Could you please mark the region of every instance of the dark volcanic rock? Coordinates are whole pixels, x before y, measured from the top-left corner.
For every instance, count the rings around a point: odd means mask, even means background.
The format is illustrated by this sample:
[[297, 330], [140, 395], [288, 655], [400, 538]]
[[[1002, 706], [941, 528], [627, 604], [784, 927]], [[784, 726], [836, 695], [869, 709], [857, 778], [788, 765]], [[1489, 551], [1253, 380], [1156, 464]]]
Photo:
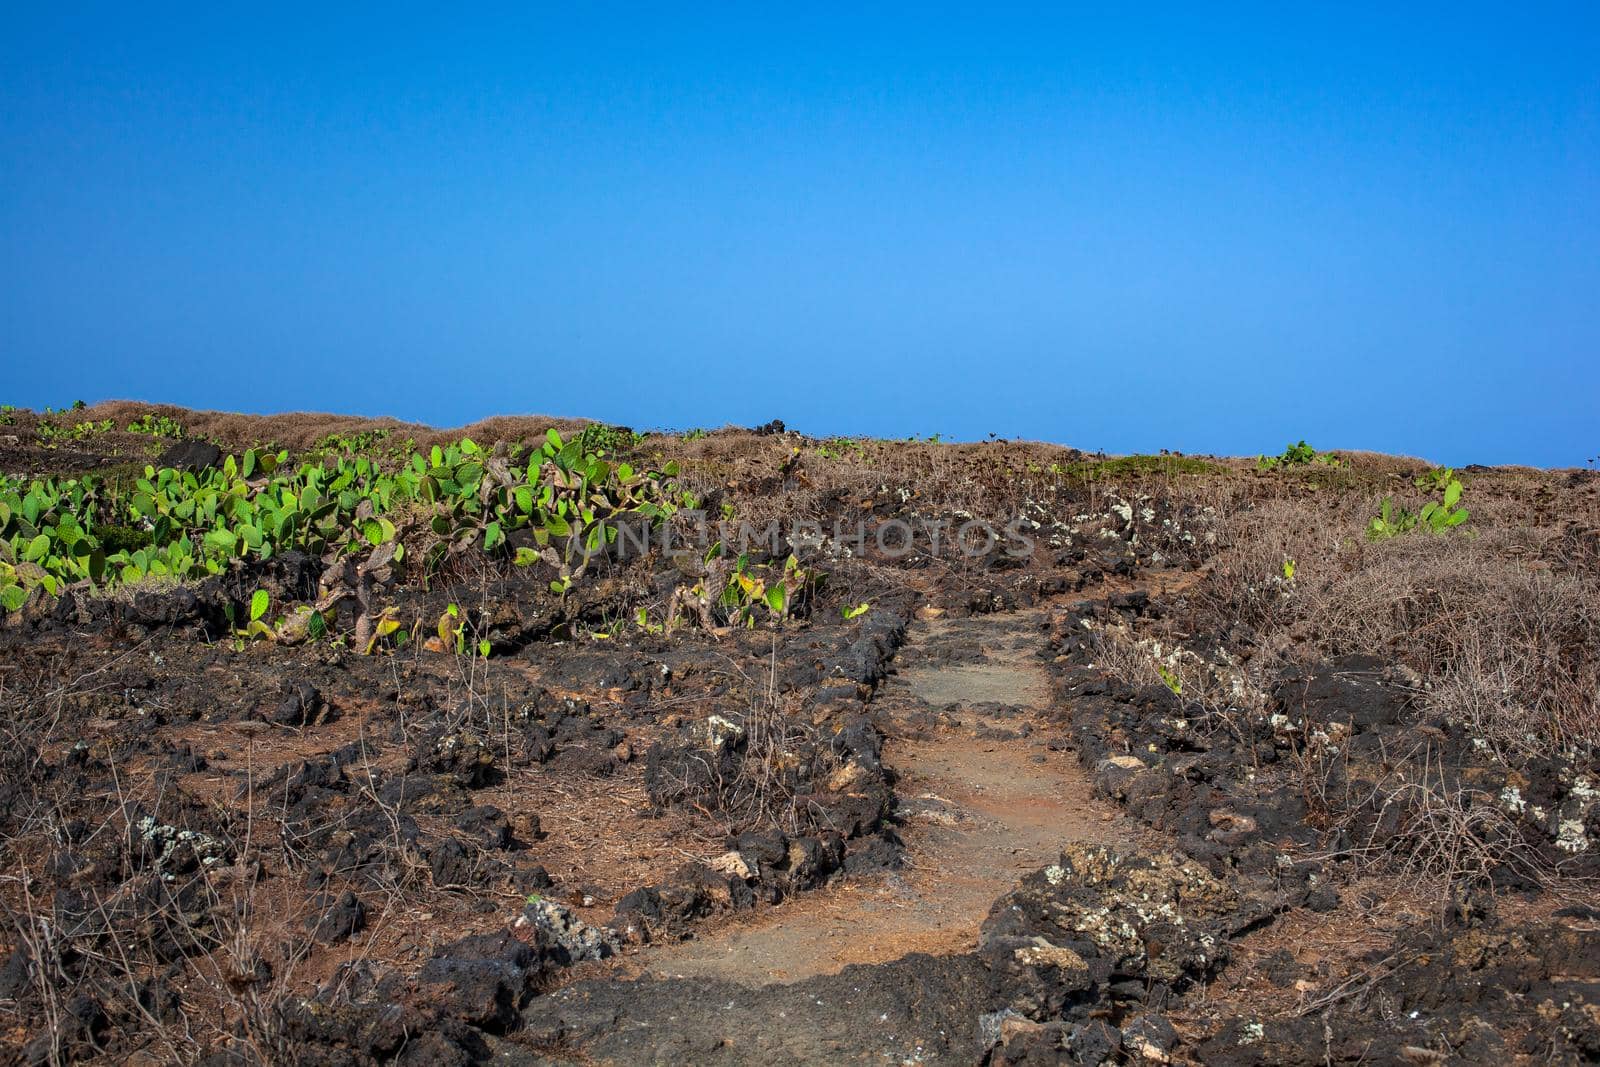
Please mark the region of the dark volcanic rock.
[[425, 737], [417, 750], [416, 763], [418, 769], [430, 774], [451, 776], [466, 788], [476, 788], [489, 783], [494, 772], [495, 760], [493, 752], [483, 739], [465, 731], [461, 731]]
[[326, 705], [319, 690], [310, 682], [302, 680], [286, 686], [283, 698], [276, 705], [268, 717], [271, 722], [282, 726], [297, 727], [313, 724]]
[[1337, 658], [1315, 668], [1293, 669], [1285, 673], [1274, 688], [1273, 695], [1279, 711], [1293, 720], [1303, 719], [1323, 727], [1341, 722], [1356, 733], [1375, 728], [1393, 726], [1401, 722], [1413, 697], [1410, 691], [1386, 680], [1386, 661], [1374, 656], [1352, 655]]
[[433, 882], [439, 887], [456, 887], [472, 885], [477, 879], [477, 867], [474, 856], [461, 842], [454, 839], [447, 839], [434, 847], [428, 854], [428, 861]]
[[916, 954], [884, 965], [848, 967], [836, 975], [758, 989], [722, 981], [692, 979], [582, 982], [533, 1000], [522, 1014], [527, 1039], [537, 1045], [565, 1044], [600, 1062], [727, 1064], [901, 1063], [974, 1064], [984, 1059], [977, 1023], [990, 999], [988, 973], [974, 956], [938, 957]]
[[[508, 819], [504, 812], [492, 805], [482, 805], [465, 811], [456, 821], [456, 829], [476, 840], [482, 847], [493, 850], [509, 849], [514, 843], [512, 830]], [[529, 832], [536, 836], [539, 832], [539, 820], [537, 815], [527, 814]]]
[[174, 626], [199, 620], [205, 611], [195, 592], [186, 586], [179, 586], [169, 590], [136, 592], [123, 608], [124, 617], [145, 626]]
[[333, 944], [350, 938], [364, 928], [366, 920], [365, 905], [351, 892], [347, 890], [338, 895], [320, 894], [312, 900], [313, 912], [307, 919], [307, 927], [315, 939], [325, 944]]
[[447, 1016], [493, 1032], [502, 1032], [516, 1021], [516, 1013], [544, 957], [538, 949], [504, 931], [496, 934], [468, 937], [443, 948], [420, 969], [414, 984], [435, 1008]]
[[223, 460], [223, 452], [218, 446], [207, 441], [190, 439], [178, 442], [163, 452], [154, 465], [159, 468], [167, 467], [198, 472], [218, 466]]
[[1125, 982], [1138, 991], [1135, 996], [1160, 1001], [1149, 990], [1159, 987], [1174, 990], [1213, 973], [1227, 957], [1227, 938], [1260, 912], [1198, 863], [1176, 854], [1120, 855], [1104, 847], [1073, 845], [1063, 852], [1060, 862], [1026, 877], [1016, 890], [996, 903], [984, 925], [980, 951], [996, 973], [1006, 975], [1011, 1009], [1040, 1022], [1061, 1015], [1075, 1003], [1086, 1004], [1103, 995], [1119, 997]]

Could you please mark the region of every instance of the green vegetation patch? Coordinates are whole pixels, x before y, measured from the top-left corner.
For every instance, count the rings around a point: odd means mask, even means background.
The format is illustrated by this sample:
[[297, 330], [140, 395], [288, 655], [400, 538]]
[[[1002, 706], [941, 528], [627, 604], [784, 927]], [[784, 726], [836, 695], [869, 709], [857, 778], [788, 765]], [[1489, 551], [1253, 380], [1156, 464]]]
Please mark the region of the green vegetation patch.
[[[676, 464], [644, 471], [611, 462], [552, 431], [537, 447], [503, 445], [489, 453], [470, 440], [416, 454], [390, 472], [365, 456], [328, 456], [292, 469], [286, 452], [249, 451], [226, 459], [220, 469], [198, 472], [146, 466], [139, 477], [18, 479], [0, 476], [0, 603], [17, 610], [36, 588], [53, 597], [72, 584], [99, 590], [153, 576], [186, 579], [221, 573], [235, 561], [264, 560], [291, 548], [329, 561], [381, 551], [395, 564], [404, 559], [406, 539], [421, 550], [428, 568], [473, 549], [522, 565], [545, 561], [559, 572], [558, 592], [582, 575], [592, 555], [616, 539], [621, 517], [657, 522], [680, 506]], [[511, 551], [510, 534], [526, 528], [532, 542]]]
[[186, 429], [182, 423], [165, 415], [149, 412], [128, 423], [126, 427], [127, 432], [162, 438], [181, 439], [187, 436]]
[[1346, 466], [1346, 462], [1331, 452], [1320, 452], [1303, 440], [1290, 445], [1278, 456], [1271, 457], [1263, 455], [1257, 458], [1257, 467], [1260, 471], [1311, 466], [1311, 465], [1339, 468]]
[[1368, 523], [1367, 535], [1370, 540], [1379, 541], [1419, 530], [1441, 535], [1465, 524], [1469, 518], [1468, 508], [1459, 505], [1465, 488], [1452, 468], [1435, 468], [1414, 480], [1418, 488], [1438, 495], [1438, 499], [1427, 501], [1416, 513], [1395, 504], [1388, 496], [1383, 499], [1379, 514]]
[[583, 427], [576, 439], [582, 451], [602, 457], [630, 453], [643, 441], [646, 435], [625, 427], [594, 423]]
[[53, 419], [41, 419], [37, 427], [37, 434], [40, 442], [48, 446], [68, 441], [72, 442], [88, 440], [113, 430], [115, 425], [111, 419], [97, 420], [86, 420], [73, 423], [58, 422]]

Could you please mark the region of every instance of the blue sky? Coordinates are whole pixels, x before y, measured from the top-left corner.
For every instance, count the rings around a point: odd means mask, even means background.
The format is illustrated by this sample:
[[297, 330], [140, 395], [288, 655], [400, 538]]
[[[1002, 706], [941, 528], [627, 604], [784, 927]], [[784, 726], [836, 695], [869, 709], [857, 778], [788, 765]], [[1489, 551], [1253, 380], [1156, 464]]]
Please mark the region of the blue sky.
[[1147, 7], [1130, 14], [1056, 7], [722, 9], [474, 7], [470, 15], [417, 7], [32, 5], [8, 9], [0, 63], [0, 401], [36, 406], [123, 396], [238, 410], [335, 410], [457, 424], [503, 411], [581, 415], [652, 428], [784, 420], [806, 432], [1028, 437], [1114, 451], [1276, 452], [1291, 440], [1419, 454], [1441, 461], [1583, 465], [1600, 443], [1600, 7], [1544, 6]]

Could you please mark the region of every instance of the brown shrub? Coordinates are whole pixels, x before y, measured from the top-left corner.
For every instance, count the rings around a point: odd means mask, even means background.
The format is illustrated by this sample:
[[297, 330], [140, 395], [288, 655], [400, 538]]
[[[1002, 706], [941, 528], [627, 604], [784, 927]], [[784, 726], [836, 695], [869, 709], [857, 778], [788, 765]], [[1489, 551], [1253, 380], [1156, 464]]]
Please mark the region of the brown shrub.
[[[1311, 495], [1267, 500], [1225, 516], [1226, 544], [1192, 594], [1193, 602], [1218, 625], [1245, 624], [1257, 631], [1256, 647], [1269, 656], [1304, 660], [1374, 651], [1412, 666], [1433, 684], [1425, 705], [1467, 725], [1501, 751], [1548, 752], [1600, 742], [1600, 577], [1591, 569], [1554, 570], [1540, 558], [1554, 531], [1529, 524], [1524, 495], [1537, 483], [1516, 472], [1469, 495], [1473, 518], [1467, 529], [1445, 537], [1416, 533], [1372, 544], [1362, 534], [1379, 501], [1371, 494]], [[1294, 580], [1282, 579], [1285, 559], [1295, 560]]]
[[552, 427], [565, 434], [575, 432], [592, 421], [535, 415], [491, 417], [463, 427], [442, 429], [395, 419], [308, 412], [261, 415], [193, 410], [172, 405], [123, 400], [103, 401], [72, 417], [76, 420], [111, 418], [119, 429], [148, 413], [171, 418], [181, 423], [191, 436], [213, 439], [232, 449], [270, 444], [296, 451], [311, 449], [327, 437], [387, 429], [396, 441], [411, 438], [421, 447], [452, 442], [469, 435], [483, 445], [502, 440], [530, 440], [541, 436]]

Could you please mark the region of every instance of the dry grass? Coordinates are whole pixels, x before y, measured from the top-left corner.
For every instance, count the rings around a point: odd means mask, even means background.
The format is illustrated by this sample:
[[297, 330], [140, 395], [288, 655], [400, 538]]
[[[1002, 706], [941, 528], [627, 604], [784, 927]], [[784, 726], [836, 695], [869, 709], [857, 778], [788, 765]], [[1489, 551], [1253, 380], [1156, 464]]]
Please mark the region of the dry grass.
[[[1596, 480], [1524, 470], [1468, 475], [1469, 525], [1449, 536], [1414, 533], [1371, 543], [1364, 530], [1386, 492], [1414, 504], [1421, 495], [1406, 476], [1381, 487], [1337, 471], [1341, 484], [1243, 475], [1256, 492], [1217, 498], [1221, 544], [1202, 577], [1180, 597], [1177, 611], [1132, 630], [1102, 631], [1095, 660], [1113, 674], [1136, 685], [1181, 680], [1184, 703], [1237, 736], [1265, 736], [1265, 706], [1239, 697], [1260, 691], [1282, 670], [1348, 654], [1370, 654], [1413, 669], [1422, 680], [1414, 707], [1416, 732], [1401, 730], [1380, 761], [1352, 769], [1345, 745], [1298, 738], [1289, 765], [1321, 829], [1348, 838], [1340, 853], [1356, 872], [1396, 872], [1443, 895], [1505, 874], [1567, 891], [1576, 884], [1492, 790], [1440, 760], [1443, 735], [1422, 725], [1447, 721], [1464, 729], [1483, 760], [1526, 770], [1532, 760], [1553, 758], [1589, 768], [1600, 745], [1600, 570], [1594, 566]], [[1214, 639], [1237, 655], [1232, 663], [1188, 652]]]
[[[1431, 683], [1427, 707], [1468, 726], [1503, 753], [1550, 753], [1600, 745], [1600, 574], [1589, 568], [1554, 565], [1549, 561], [1561, 527], [1536, 523], [1530, 500], [1551, 482], [1515, 471], [1503, 478], [1472, 480], [1467, 497], [1473, 518], [1466, 530], [1447, 537], [1416, 533], [1373, 544], [1363, 537], [1365, 522], [1376, 510], [1379, 497], [1369, 493], [1317, 493], [1268, 499], [1223, 517], [1226, 543], [1191, 596], [1203, 615], [1222, 625], [1245, 624], [1254, 630], [1255, 655], [1271, 660], [1309, 661], [1349, 653], [1377, 653], [1412, 667]], [[1283, 580], [1284, 560], [1294, 561], [1294, 580]], [[1568, 510], [1584, 510], [1581, 496]]]
[[1457, 898], [1464, 889], [1488, 885], [1508, 872], [1534, 883], [1560, 889], [1560, 870], [1546, 860], [1518, 820], [1488, 792], [1464, 783], [1427, 741], [1410, 740], [1364, 769], [1375, 778], [1356, 773], [1343, 746], [1304, 739], [1290, 754], [1314, 820], [1327, 835], [1342, 835], [1349, 841], [1337, 854], [1351, 865], [1343, 873], [1348, 880], [1373, 875], [1394, 875], [1442, 903]]
[[1379, 651], [1413, 667], [1433, 684], [1426, 703], [1504, 750], [1540, 753], [1575, 750], [1600, 743], [1600, 581], [1592, 574], [1549, 572], [1498, 551], [1492, 537], [1478, 539], [1414, 537], [1346, 555], [1332, 573], [1303, 582], [1304, 592], [1292, 599], [1290, 631], [1300, 655]]
[[[723, 718], [738, 730], [736, 738], [687, 755], [680, 778], [665, 776], [662, 784], [653, 787], [657, 800], [697, 810], [730, 835], [776, 829], [791, 834], [815, 832], [820, 814], [808, 798], [842, 762], [827, 732], [803, 719], [795, 695], [777, 692], [776, 647], [767, 677], [758, 679], [737, 671], [748, 703], [743, 711]], [[724, 743], [732, 759], [721, 759]]]

